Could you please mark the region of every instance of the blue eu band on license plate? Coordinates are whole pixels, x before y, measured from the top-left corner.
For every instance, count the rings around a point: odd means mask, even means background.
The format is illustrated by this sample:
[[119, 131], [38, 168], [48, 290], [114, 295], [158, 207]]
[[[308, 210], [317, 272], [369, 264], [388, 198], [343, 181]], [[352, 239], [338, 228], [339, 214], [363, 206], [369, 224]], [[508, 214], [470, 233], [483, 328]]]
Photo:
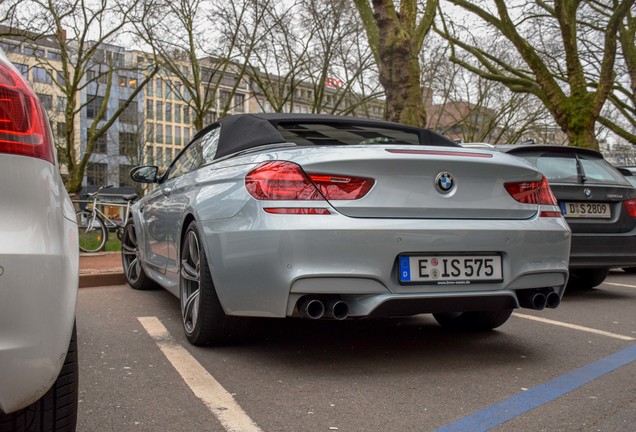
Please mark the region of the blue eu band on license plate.
[[494, 254], [487, 255], [439, 255], [399, 256], [399, 279], [401, 283], [416, 283], [446, 285], [454, 285], [476, 283], [496, 282], [503, 280], [501, 255]]

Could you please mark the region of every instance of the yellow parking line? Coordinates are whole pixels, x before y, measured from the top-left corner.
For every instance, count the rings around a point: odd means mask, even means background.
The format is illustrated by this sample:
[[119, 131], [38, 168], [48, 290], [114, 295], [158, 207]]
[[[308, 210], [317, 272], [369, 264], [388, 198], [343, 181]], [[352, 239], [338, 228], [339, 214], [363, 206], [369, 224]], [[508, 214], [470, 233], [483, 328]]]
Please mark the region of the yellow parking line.
[[619, 286], [620, 287], [636, 288], [636, 285], [621, 284], [617, 283], [604, 282], [603, 285]]
[[254, 423], [236, 402], [231, 394], [227, 392], [215, 378], [207, 372], [203, 366], [182, 346], [174, 339], [157, 317], [138, 317], [139, 321], [169, 361], [193, 392], [208, 408], [217, 418], [228, 432], [261, 432], [260, 428]]
[[553, 325], [591, 333], [605, 336], [627, 341], [632, 341], [636, 340], [636, 338], [631, 337], [609, 332], [604, 331], [582, 326], [537, 317], [529, 315], [522, 314], [516, 313], [511, 314], [516, 317]]

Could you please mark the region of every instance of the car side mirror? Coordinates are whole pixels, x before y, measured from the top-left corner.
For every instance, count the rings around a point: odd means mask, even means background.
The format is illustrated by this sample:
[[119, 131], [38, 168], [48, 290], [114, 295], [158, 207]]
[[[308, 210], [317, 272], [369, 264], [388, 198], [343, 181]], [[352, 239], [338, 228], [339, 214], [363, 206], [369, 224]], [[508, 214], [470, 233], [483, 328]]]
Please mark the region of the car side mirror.
[[130, 176], [135, 182], [144, 183], [157, 183], [158, 181], [157, 175], [158, 171], [158, 166], [139, 166], [134, 168], [130, 172]]

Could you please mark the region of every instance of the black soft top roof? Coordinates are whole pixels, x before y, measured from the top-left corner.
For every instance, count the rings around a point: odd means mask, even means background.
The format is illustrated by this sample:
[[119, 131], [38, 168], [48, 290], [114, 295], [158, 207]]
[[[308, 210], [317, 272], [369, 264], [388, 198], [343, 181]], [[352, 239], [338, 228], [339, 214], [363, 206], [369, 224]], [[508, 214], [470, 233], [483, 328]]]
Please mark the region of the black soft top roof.
[[[195, 139], [220, 125], [221, 129], [216, 155], [216, 159], [241, 151], [264, 145], [291, 142], [301, 145], [344, 145], [349, 143], [338, 141], [337, 137], [328, 137], [320, 128], [312, 129], [311, 125], [331, 127], [348, 135], [358, 134], [361, 140], [369, 136], [368, 130], [375, 128], [379, 130], [394, 131], [396, 135], [405, 134], [415, 138], [417, 142], [410, 142], [411, 144], [453, 147], [460, 147], [456, 143], [430, 130], [402, 125], [397, 123], [353, 117], [329, 115], [303, 114], [265, 113], [261, 114], [243, 114], [228, 116], [205, 128], [196, 135]], [[390, 142], [379, 140], [377, 144], [386, 144]], [[293, 133], [285, 132], [294, 129]]]

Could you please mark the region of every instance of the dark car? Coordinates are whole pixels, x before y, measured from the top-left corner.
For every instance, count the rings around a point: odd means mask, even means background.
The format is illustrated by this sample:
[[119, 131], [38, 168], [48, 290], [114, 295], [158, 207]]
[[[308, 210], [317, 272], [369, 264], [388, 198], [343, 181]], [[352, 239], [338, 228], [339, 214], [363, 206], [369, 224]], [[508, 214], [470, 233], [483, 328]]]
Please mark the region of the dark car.
[[548, 178], [552, 190], [559, 203], [562, 212], [572, 231], [572, 238], [569, 268], [571, 285], [583, 288], [592, 288], [602, 283], [606, 277], [610, 268], [627, 268], [636, 266], [636, 190], [620, 171], [609, 164], [600, 153], [592, 150], [574, 147], [531, 145], [507, 145], [496, 147], [501, 151], [521, 157], [531, 162]]

